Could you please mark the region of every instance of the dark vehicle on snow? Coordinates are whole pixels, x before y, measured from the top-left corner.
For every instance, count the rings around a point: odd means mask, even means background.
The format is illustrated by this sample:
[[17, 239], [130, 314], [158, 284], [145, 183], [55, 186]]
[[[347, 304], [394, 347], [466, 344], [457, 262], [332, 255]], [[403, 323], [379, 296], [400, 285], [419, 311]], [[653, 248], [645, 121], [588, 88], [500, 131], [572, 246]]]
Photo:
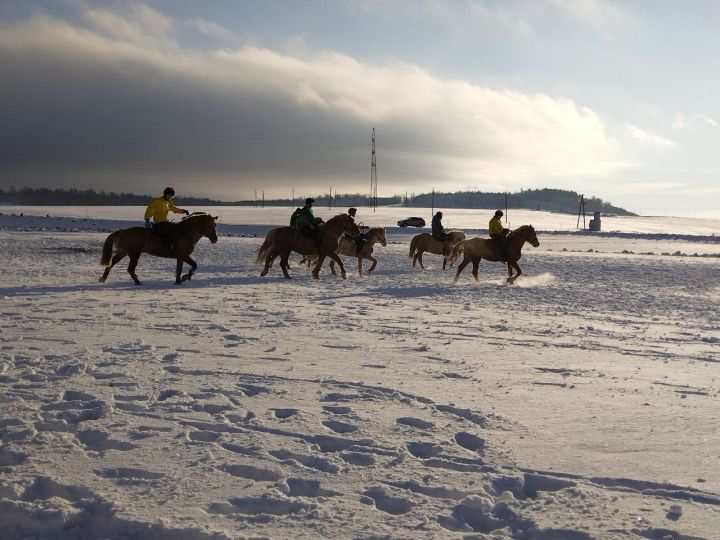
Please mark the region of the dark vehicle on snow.
[[420, 217], [410, 217], [406, 219], [397, 222], [398, 226], [402, 227], [406, 227], [410, 226], [415, 227], [425, 227], [425, 220]]

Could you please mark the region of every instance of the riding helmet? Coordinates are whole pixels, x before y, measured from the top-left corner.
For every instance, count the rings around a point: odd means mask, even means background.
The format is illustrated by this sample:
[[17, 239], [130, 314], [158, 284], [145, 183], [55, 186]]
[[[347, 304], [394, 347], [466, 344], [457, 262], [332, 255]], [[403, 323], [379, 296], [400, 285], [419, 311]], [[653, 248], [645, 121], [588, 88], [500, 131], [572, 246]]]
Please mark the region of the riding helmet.
[[504, 214], [502, 210], [496, 210], [495, 215], [495, 216], [502, 217]]
[[166, 195], [174, 196], [175, 195], [175, 191], [174, 188], [170, 187], [166, 187], [163, 192], [164, 197]]
[[348, 214], [353, 217], [356, 215], [357, 211], [357, 209], [353, 207], [352, 207], [348, 209]]
[[305, 203], [307, 205], [309, 205], [315, 202], [316, 201], [312, 198], [306, 198]]

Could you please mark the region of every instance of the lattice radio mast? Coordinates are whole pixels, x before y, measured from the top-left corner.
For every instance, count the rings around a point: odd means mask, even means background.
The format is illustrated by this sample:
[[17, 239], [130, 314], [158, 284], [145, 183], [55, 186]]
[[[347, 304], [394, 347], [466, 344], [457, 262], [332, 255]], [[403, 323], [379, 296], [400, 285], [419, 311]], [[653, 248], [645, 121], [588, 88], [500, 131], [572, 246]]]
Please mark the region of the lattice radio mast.
[[372, 133], [371, 160], [370, 187], [370, 195], [373, 206], [373, 212], [375, 212], [377, 204], [377, 168], [376, 157], [375, 128], [373, 128]]

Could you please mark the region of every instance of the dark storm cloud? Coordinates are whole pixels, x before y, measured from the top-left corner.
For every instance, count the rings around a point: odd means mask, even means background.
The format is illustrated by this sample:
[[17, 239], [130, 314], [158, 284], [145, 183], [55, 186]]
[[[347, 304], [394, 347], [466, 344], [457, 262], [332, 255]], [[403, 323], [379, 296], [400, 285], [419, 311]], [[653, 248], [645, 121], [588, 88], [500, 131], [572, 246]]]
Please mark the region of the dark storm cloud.
[[292, 187], [305, 192], [325, 191], [362, 192], [368, 189], [371, 128], [377, 127], [380, 177], [386, 194], [430, 188], [455, 189], [512, 180], [528, 186], [528, 167], [551, 168], [551, 161], [561, 152], [566, 170], [552, 169], [561, 176], [589, 167], [597, 168], [613, 147], [596, 115], [567, 101], [510, 92], [496, 92], [455, 81], [440, 81], [412, 65], [366, 66], [344, 55], [322, 53], [290, 56], [252, 46], [233, 50], [194, 51], [182, 48], [172, 37], [172, 21], [146, 8], [125, 18], [117, 13], [94, 10], [89, 18], [94, 25], [83, 29], [52, 18], [35, 18], [15, 27], [0, 27], [0, 104], [0, 177], [3, 185], [67, 186], [151, 193], [170, 181], [188, 194], [234, 198], [249, 197], [254, 189], [265, 189], [271, 196], [285, 196]]

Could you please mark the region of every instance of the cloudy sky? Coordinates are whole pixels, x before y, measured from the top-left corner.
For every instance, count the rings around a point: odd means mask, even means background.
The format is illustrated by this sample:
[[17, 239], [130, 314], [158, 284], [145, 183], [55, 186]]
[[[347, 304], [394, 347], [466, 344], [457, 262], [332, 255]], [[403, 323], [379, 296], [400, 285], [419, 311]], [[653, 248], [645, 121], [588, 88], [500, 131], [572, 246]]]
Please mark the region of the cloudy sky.
[[255, 190], [269, 198], [334, 191], [344, 193], [369, 192], [371, 131], [376, 130], [379, 195], [468, 189], [510, 191], [541, 186], [572, 189], [645, 214], [720, 215], [720, 3], [715, 1], [493, 0], [289, 0], [25, 1], [0, 0], [0, 186], [76, 187], [155, 194], [168, 183], [183, 193], [229, 200], [254, 197]]

